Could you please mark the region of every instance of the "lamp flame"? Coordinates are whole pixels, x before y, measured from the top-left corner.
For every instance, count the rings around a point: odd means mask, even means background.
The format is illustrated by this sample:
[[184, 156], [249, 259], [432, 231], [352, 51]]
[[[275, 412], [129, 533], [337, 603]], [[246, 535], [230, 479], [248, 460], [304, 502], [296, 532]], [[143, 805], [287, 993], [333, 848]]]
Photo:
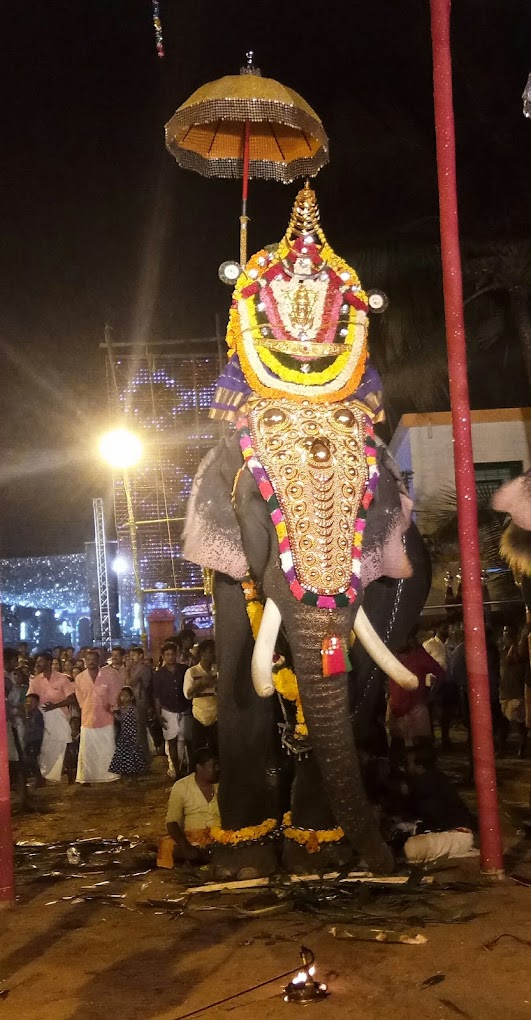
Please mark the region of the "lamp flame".
[[304, 969], [299, 970], [290, 983], [285, 987], [283, 997], [285, 1002], [291, 1002], [306, 1003], [311, 1001], [315, 1001], [326, 996], [327, 992], [327, 985], [314, 980], [316, 969], [314, 962], [314, 955], [312, 951], [301, 945], [300, 954]]

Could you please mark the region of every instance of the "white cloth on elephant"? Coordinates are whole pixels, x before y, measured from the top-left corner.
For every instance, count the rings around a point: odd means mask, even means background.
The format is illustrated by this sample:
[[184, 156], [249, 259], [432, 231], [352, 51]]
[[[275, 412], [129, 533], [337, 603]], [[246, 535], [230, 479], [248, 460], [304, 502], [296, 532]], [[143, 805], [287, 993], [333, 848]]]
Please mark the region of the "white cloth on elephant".
[[57, 783], [61, 781], [65, 753], [67, 745], [72, 739], [70, 724], [62, 710], [58, 708], [45, 711], [41, 709], [44, 720], [44, 731], [39, 760], [39, 768], [42, 776], [48, 781]]
[[115, 737], [114, 724], [100, 727], [87, 727], [81, 726], [77, 773], [76, 778], [76, 783], [106, 783], [118, 780], [119, 776], [109, 771], [109, 767], [115, 750]]
[[434, 832], [428, 832], [411, 836], [404, 845], [404, 853], [409, 863], [418, 864], [432, 862], [442, 859], [455, 858], [476, 855], [480, 851], [473, 851], [473, 832], [465, 829], [457, 829], [452, 831]]

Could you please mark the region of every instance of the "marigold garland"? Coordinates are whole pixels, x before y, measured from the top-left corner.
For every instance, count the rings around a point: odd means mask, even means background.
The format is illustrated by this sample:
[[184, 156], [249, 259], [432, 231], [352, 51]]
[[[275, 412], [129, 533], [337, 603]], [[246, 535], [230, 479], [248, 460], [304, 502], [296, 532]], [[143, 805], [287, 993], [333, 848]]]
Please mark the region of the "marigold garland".
[[[296, 702], [296, 717], [295, 736], [306, 737], [308, 732], [299, 695], [297, 680], [294, 672], [282, 664], [283, 660], [279, 660], [276, 666], [272, 666], [272, 678], [276, 691], [287, 700]], [[246, 600], [246, 608], [254, 640], [256, 641], [261, 623], [264, 608], [258, 597], [254, 583], [249, 577], [241, 582]]]
[[295, 673], [287, 667], [281, 665], [277, 667], [273, 667], [272, 676], [275, 689], [278, 693], [288, 701], [295, 702], [296, 710], [296, 718], [295, 735], [299, 737], [304, 737], [308, 736], [308, 730], [305, 720], [299, 693], [297, 679]]
[[310, 830], [292, 826], [291, 821], [291, 812], [287, 812], [283, 817], [283, 835], [287, 838], [305, 847], [309, 854], [320, 852], [321, 844], [338, 842], [345, 837], [343, 830], [339, 827], [329, 830]]
[[[256, 352], [261, 364], [279, 379], [260, 380], [249, 359], [245, 344], [261, 337], [262, 325], [258, 318], [258, 307], [273, 300], [269, 285], [277, 278], [289, 279], [284, 265], [298, 256], [295, 248], [284, 238], [274, 254], [263, 249], [252, 256], [237, 281], [234, 291], [226, 337], [229, 358], [237, 351], [246, 381], [257, 394], [263, 397], [279, 398], [286, 393], [281, 389], [283, 381], [291, 386], [290, 395], [294, 400], [307, 398], [309, 389], [328, 388], [328, 384], [337, 379], [340, 388], [333, 393], [333, 400], [343, 400], [352, 395], [358, 387], [366, 367], [368, 326], [367, 321], [368, 297], [361, 287], [355, 270], [336, 254], [322, 235], [320, 251], [316, 246], [309, 246], [312, 261], [324, 266], [333, 295], [349, 307], [347, 316], [338, 320], [337, 329], [341, 326], [341, 341], [338, 345], [338, 354], [331, 365], [319, 371], [304, 373], [296, 368], [288, 368], [267, 348], [258, 343]], [[363, 338], [357, 347], [357, 356], [349, 375], [349, 363], [360, 327], [363, 331]], [[328, 402], [332, 394], [325, 392], [312, 392], [312, 399], [319, 403]], [[279, 320], [276, 325], [276, 331], [284, 332]], [[273, 329], [273, 321], [269, 315], [269, 326]]]
[[[298, 370], [285, 368], [274, 353], [265, 347], [260, 345], [257, 349], [260, 360], [276, 375], [284, 381], [291, 382], [307, 386], [319, 386], [331, 381], [344, 369], [351, 355], [350, 347], [338, 356], [330, 366], [318, 372], [313, 371], [308, 376]], [[356, 389], [360, 382], [356, 376]]]
[[[249, 361], [243, 343], [239, 343], [237, 349], [240, 362], [246, 380], [256, 394], [265, 398], [279, 399], [287, 397], [286, 390], [281, 388], [281, 379], [276, 385], [273, 381], [268, 385], [263, 384], [256, 374]], [[328, 391], [312, 394], [312, 401], [316, 403], [329, 403], [331, 398], [335, 401], [345, 400], [354, 394], [359, 385], [365, 369], [368, 352], [367, 343], [365, 339], [360, 355], [356, 370], [348, 379], [345, 384], [331, 395]], [[301, 392], [289, 391], [289, 398], [296, 401], [308, 400], [308, 388], [307, 377], [305, 377], [305, 383], [301, 384]], [[232, 326], [229, 321], [229, 331]]]
[[223, 845], [235, 845], [246, 842], [254, 842], [267, 836], [272, 835], [277, 826], [277, 820], [273, 818], [268, 818], [258, 825], [244, 827], [238, 830], [226, 830], [217, 826], [212, 826], [210, 830], [211, 839], [216, 843]]

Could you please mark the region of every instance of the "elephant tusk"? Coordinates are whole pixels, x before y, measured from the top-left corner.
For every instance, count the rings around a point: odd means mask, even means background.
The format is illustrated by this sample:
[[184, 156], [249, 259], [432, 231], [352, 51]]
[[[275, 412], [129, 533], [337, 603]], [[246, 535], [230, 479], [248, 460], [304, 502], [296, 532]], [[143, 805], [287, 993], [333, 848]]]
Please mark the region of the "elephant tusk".
[[267, 597], [258, 634], [256, 640], [252, 660], [251, 670], [253, 685], [258, 696], [263, 698], [272, 696], [275, 691], [272, 678], [272, 663], [277, 639], [281, 623], [281, 614], [273, 600]]
[[405, 690], [412, 690], [417, 688], [419, 683], [418, 678], [404, 666], [386, 646], [373, 627], [361, 606], [355, 618], [353, 629], [364, 648], [379, 668]]

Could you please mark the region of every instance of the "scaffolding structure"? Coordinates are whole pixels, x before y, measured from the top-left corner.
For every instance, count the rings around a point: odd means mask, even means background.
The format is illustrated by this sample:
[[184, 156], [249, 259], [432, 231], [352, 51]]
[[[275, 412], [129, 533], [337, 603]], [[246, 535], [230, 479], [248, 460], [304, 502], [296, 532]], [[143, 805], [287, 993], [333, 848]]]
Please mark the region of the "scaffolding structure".
[[200, 568], [182, 559], [182, 529], [193, 478], [201, 459], [218, 440], [224, 427], [208, 418], [216, 380], [223, 366], [220, 341], [216, 338], [153, 342], [148, 344], [113, 343], [107, 334], [107, 378], [111, 418], [134, 431], [142, 440], [144, 453], [140, 463], [114, 479], [115, 514], [119, 553], [129, 567], [120, 577], [122, 629], [126, 635], [138, 633], [141, 625], [138, 591], [132, 568], [131, 534], [136, 535], [138, 572], [145, 616], [157, 609], [171, 609], [178, 620], [185, 609], [204, 603], [203, 580]]
[[104, 507], [103, 498], [93, 498], [93, 505], [96, 563], [98, 592], [99, 614], [101, 633], [101, 643], [105, 648], [109, 645], [113, 636], [111, 628], [111, 615], [107, 564]]

